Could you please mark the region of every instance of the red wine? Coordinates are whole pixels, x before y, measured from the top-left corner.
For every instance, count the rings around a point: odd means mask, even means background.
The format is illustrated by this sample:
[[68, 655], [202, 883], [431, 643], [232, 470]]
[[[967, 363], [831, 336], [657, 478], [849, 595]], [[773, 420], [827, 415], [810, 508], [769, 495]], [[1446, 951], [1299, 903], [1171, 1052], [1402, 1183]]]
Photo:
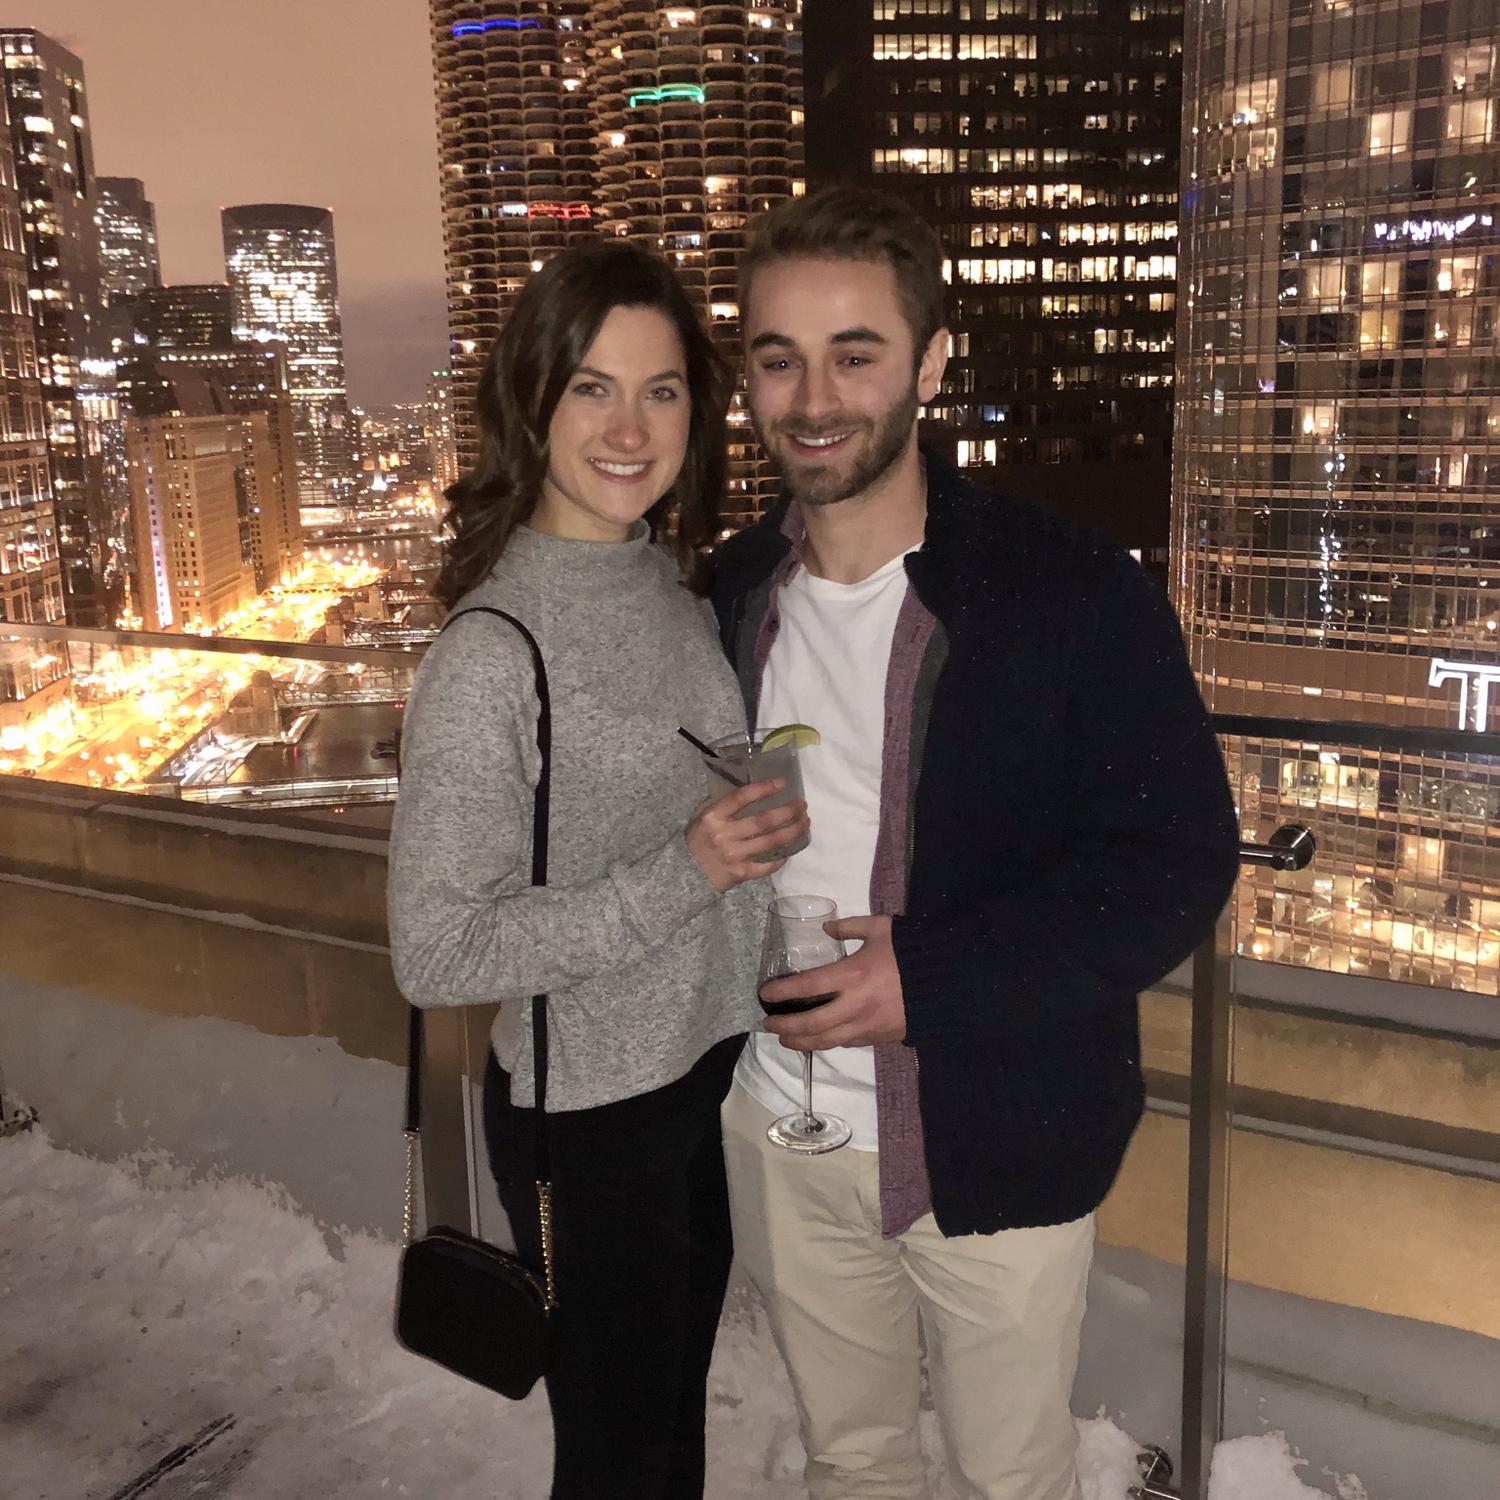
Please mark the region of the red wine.
[[825, 1005], [836, 998], [836, 992], [829, 992], [822, 995], [772, 1002], [760, 997], [761, 1007], [766, 1014], [775, 1016], [805, 1013]]

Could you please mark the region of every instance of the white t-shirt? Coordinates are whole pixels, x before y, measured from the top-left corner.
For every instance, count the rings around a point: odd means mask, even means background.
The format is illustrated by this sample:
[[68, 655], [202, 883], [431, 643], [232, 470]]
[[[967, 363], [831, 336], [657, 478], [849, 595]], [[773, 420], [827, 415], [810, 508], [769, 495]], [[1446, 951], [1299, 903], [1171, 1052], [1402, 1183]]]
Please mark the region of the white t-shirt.
[[[820, 731], [821, 745], [798, 752], [812, 824], [812, 842], [771, 878], [777, 893], [827, 896], [836, 901], [840, 917], [870, 915], [870, 888], [879, 827], [885, 715], [885, 686], [895, 624], [908, 587], [902, 554], [859, 583], [839, 584], [800, 569], [779, 594], [780, 627], [764, 672], [758, 717], [761, 728], [804, 722]], [[874, 1152], [878, 1146], [873, 1047], [834, 1048], [813, 1054], [814, 1103], [850, 1123], [852, 1148]], [[756, 1032], [739, 1062], [735, 1080], [766, 1108], [781, 1116], [802, 1106], [801, 1053], [784, 1047], [772, 1033]]]

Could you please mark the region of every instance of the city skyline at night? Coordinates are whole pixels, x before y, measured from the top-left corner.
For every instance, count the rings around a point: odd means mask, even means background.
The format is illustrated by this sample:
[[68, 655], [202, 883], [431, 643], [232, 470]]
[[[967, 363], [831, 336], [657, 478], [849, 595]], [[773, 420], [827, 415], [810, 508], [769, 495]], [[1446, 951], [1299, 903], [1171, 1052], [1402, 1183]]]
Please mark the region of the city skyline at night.
[[[1500, 0], [29, 0], [0, 31], [0, 1297], [0, 1484], [19, 1496], [420, 1497], [803, 1500], [816, 1493], [1139, 1500], [1500, 1500], [1500, 30]], [[423, 1284], [459, 1263], [510, 1267], [509, 1287], [448, 1279], [424, 1329]], [[487, 1337], [518, 1286], [540, 1343]]]
[[237, 202], [297, 202], [333, 209], [338, 224], [340, 288], [352, 402], [368, 406], [420, 398], [430, 370], [447, 365], [448, 344], [427, 17], [424, 0], [372, 8], [352, 0], [257, 0], [254, 26], [191, 0], [157, 0], [150, 6], [122, 6], [111, 0], [33, 0], [21, 18], [81, 57], [86, 71], [99, 174], [142, 179], [156, 210], [162, 277], [167, 285], [219, 281], [224, 275], [219, 210]]

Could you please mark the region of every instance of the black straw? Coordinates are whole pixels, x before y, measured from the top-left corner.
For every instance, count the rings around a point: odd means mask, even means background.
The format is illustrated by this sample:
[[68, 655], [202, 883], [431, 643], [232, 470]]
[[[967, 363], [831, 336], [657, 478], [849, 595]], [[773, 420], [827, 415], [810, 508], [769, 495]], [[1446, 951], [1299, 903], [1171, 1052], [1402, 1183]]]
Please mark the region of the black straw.
[[679, 726], [678, 733], [708, 758], [709, 768], [712, 772], [736, 788], [741, 788], [748, 784], [748, 778], [743, 780], [725, 768], [720, 753], [684, 728]]
[[719, 759], [719, 752], [679, 725], [678, 733], [703, 754], [713, 759]]

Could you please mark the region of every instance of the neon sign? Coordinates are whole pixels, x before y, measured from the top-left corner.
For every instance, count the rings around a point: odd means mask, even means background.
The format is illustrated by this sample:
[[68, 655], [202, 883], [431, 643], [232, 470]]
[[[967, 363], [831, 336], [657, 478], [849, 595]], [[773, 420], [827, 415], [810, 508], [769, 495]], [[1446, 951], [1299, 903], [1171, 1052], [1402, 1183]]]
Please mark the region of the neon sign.
[[707, 100], [703, 87], [695, 85], [666, 85], [658, 88], [631, 92], [628, 97], [628, 107], [632, 109], [639, 108], [646, 104], [675, 100], [690, 100], [702, 104]]
[[1494, 225], [1494, 215], [1469, 213], [1455, 219], [1436, 219], [1414, 220], [1409, 218], [1396, 223], [1378, 221], [1372, 226], [1376, 239], [1394, 243], [1404, 240], [1423, 245], [1438, 240], [1450, 243], [1476, 226], [1491, 229]]
[[1486, 663], [1453, 661], [1441, 658], [1431, 660], [1428, 685], [1434, 687], [1456, 679], [1461, 685], [1458, 711], [1459, 727], [1482, 733], [1487, 731], [1490, 713], [1490, 695], [1493, 688], [1500, 684], [1500, 662]]
[[537, 218], [550, 218], [571, 220], [591, 218], [592, 210], [589, 204], [580, 202], [566, 203], [543, 202], [530, 205], [529, 216]]
[[540, 29], [541, 21], [535, 18], [498, 18], [480, 22], [457, 23], [451, 27], [452, 35], [456, 37], [481, 34], [492, 30], [503, 29], [509, 30]]

